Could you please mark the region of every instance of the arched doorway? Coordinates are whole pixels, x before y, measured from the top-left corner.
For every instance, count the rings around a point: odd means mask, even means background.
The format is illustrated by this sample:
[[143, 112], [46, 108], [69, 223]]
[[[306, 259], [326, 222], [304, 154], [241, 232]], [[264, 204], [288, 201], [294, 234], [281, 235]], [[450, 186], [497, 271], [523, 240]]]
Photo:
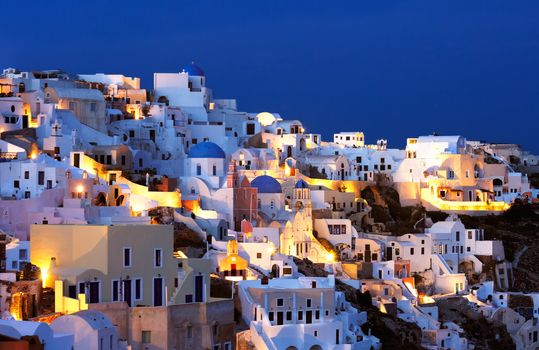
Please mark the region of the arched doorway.
[[293, 147], [289, 146], [287, 148], [287, 158], [293, 157], [292, 156], [292, 148]]
[[272, 266], [271, 273], [272, 278], [279, 278], [280, 274], [280, 270], [278, 265], [276, 264], [275, 264]]

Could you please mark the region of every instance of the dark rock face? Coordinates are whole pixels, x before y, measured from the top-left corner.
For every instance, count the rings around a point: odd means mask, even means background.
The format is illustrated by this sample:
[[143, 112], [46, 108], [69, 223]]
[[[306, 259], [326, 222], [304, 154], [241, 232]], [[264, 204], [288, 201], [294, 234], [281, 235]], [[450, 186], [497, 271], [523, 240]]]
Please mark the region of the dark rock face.
[[438, 300], [437, 304], [439, 308], [439, 318], [441, 322], [453, 322], [460, 326], [464, 331], [464, 335], [470, 343], [474, 345], [476, 349], [491, 349], [506, 350], [514, 349], [515, 346], [511, 337], [507, 331], [505, 325], [497, 321], [489, 321], [479, 312], [471, 308], [467, 300], [459, 297]]

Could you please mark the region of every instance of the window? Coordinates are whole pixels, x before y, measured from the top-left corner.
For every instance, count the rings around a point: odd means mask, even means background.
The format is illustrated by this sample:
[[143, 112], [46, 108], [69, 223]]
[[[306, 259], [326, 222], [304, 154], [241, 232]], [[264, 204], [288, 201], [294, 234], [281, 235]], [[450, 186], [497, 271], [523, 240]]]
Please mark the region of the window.
[[110, 155], [106, 155], [106, 160], [108, 165], [112, 164], [112, 156]]
[[292, 311], [287, 311], [286, 314], [286, 319], [287, 321], [291, 321], [292, 319]]
[[257, 255], [257, 259], [261, 259], [262, 257], [262, 253], [258, 252]]
[[112, 283], [112, 301], [117, 301], [119, 300], [118, 295], [119, 297], [119, 281], [117, 280], [113, 280]]
[[306, 301], [306, 307], [308, 308], [312, 307], [312, 299], [308, 298]]
[[141, 336], [141, 340], [142, 344], [150, 344], [151, 342], [151, 331], [145, 330], [143, 330]]
[[44, 185], [45, 181], [44, 179], [45, 175], [45, 172], [43, 171], [39, 171], [38, 174], [38, 185]]
[[472, 239], [472, 231], [468, 231], [468, 239]]
[[273, 321], [274, 319], [274, 314], [273, 312], [269, 312], [268, 319], [269, 317], [269, 321]]
[[283, 306], [284, 304], [284, 299], [282, 298], [278, 298], [277, 301], [277, 306]]
[[124, 248], [123, 251], [123, 257], [124, 267], [131, 267], [131, 260], [132, 256], [131, 248]]
[[303, 313], [300, 309], [300, 311], [298, 311], [297, 318], [298, 322], [299, 321], [303, 320]]
[[190, 325], [189, 324], [186, 328], [187, 337], [188, 339], [192, 339], [193, 337], [193, 327]]
[[19, 180], [14, 180], [13, 186], [15, 187], [13, 188], [20, 188], [20, 184]]
[[140, 278], [136, 278], [135, 281], [135, 300], [142, 300], [142, 279]]
[[28, 256], [27, 249], [20, 249], [19, 252], [19, 260], [27, 260], [28, 258]]
[[423, 247], [421, 247], [421, 255], [424, 255], [425, 253], [425, 248]]
[[94, 102], [95, 103], [90, 103], [90, 112], [96, 112], [97, 108], [96, 107], [96, 103]]
[[217, 175], [217, 169], [216, 165], [213, 165], [212, 172], [214, 177], [215, 176]]
[[72, 101], [70, 101], [69, 104], [69, 110], [74, 111], [76, 107], [76, 103]]
[[24, 179], [29, 179], [30, 175], [29, 171], [25, 171], [24, 174]]
[[13, 260], [15, 261], [12, 261], [12, 269], [14, 270], [18, 270], [18, 265], [17, 261]]
[[201, 165], [199, 164], [197, 164], [196, 167], [196, 175], [199, 176], [201, 175], [202, 171]]
[[457, 242], [460, 241], [460, 232], [458, 231], [456, 231], [456, 240]]
[[320, 310], [316, 310], [315, 313], [315, 319], [320, 319]]
[[123, 155], [121, 157], [121, 165], [126, 165], [126, 157], [127, 156]]
[[157, 268], [162, 267], [162, 249], [160, 248], [154, 250], [154, 267], [156, 267]]
[[412, 246], [410, 249], [410, 255], [414, 255], [414, 249]]

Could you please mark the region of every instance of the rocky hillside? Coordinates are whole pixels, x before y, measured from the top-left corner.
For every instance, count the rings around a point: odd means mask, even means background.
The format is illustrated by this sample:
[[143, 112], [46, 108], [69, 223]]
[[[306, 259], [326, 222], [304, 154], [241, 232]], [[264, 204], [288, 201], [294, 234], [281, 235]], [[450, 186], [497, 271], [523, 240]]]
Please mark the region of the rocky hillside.
[[495, 215], [480, 217], [460, 216], [466, 227], [475, 228], [481, 228], [485, 230], [485, 239], [493, 239], [502, 240], [504, 244], [506, 259], [513, 262], [513, 271], [514, 279], [513, 290], [518, 291], [539, 291], [539, 205], [534, 205], [522, 203], [517, 203], [502, 215], [494, 216]]

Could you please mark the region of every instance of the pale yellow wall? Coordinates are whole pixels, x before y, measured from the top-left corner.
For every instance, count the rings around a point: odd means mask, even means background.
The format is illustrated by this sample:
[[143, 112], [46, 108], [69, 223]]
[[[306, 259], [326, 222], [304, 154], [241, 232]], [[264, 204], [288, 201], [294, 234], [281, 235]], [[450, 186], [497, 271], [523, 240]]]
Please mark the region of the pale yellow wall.
[[[99, 225], [31, 225], [31, 250], [32, 262], [48, 272], [51, 257], [56, 257], [57, 268], [50, 271], [47, 286], [54, 287], [54, 278], [63, 279], [70, 284], [78, 286], [79, 282], [94, 280], [101, 282], [101, 302], [107, 302], [112, 301], [112, 280], [129, 277], [133, 282], [135, 278], [142, 278], [143, 300], [133, 300], [133, 304], [153, 305], [153, 277], [164, 277], [164, 286], [168, 286], [168, 294], [164, 300], [164, 304], [174, 291], [174, 280], [177, 276], [177, 261], [173, 256], [173, 227], [169, 225], [117, 225], [113, 226]], [[131, 267], [123, 267], [123, 247], [131, 248], [132, 254]], [[156, 248], [162, 249], [162, 267], [154, 267], [154, 253]], [[64, 293], [68, 289], [64, 285]]]
[[38, 266], [43, 270], [47, 271], [50, 265], [51, 257], [56, 257], [56, 265], [73, 268], [86, 269], [96, 269], [102, 271], [105, 275], [107, 272], [108, 261], [107, 250], [107, 226], [87, 225], [31, 225], [30, 230], [32, 263]]
[[185, 296], [189, 294], [195, 296], [195, 276], [199, 274], [203, 274], [206, 288], [205, 293], [208, 301], [214, 300], [210, 297], [211, 277], [212, 270], [211, 265], [211, 261], [208, 259], [197, 259], [191, 258], [189, 259], [179, 259], [178, 262], [182, 262], [185, 275], [184, 276], [178, 287], [178, 292], [175, 297], [174, 304], [181, 304], [185, 303]]

